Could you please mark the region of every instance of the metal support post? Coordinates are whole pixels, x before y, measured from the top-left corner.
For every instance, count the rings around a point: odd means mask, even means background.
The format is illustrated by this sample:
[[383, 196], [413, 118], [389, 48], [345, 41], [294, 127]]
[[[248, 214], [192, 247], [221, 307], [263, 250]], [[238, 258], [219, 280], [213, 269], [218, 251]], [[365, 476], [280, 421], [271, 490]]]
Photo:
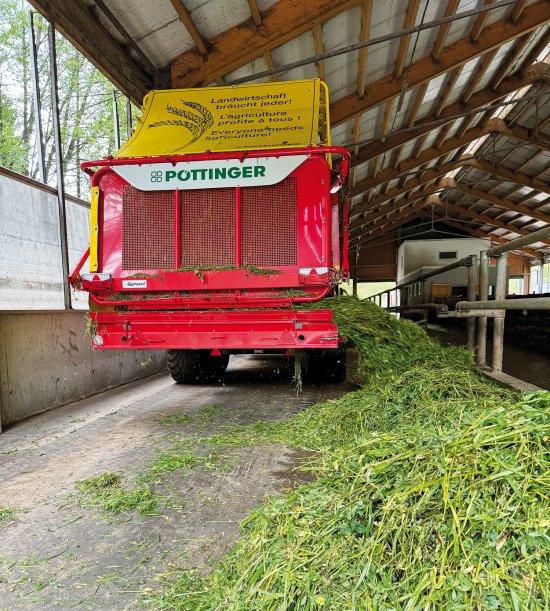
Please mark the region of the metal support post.
[[[467, 297], [468, 301], [475, 301], [476, 297], [476, 288], [478, 277], [478, 256], [472, 256], [472, 263], [468, 268], [468, 274]], [[467, 347], [470, 352], [474, 353], [475, 347], [475, 333], [476, 323], [475, 318], [469, 318], [467, 321]]]
[[129, 98], [126, 98], [126, 124], [127, 140], [129, 140], [132, 134], [132, 128], [133, 130], [132, 121], [132, 107], [131, 102]]
[[[493, 357], [492, 372], [497, 373], [502, 372], [504, 334], [504, 326], [505, 318], [494, 318], [493, 338]], [[495, 301], [505, 300], [507, 289], [508, 257], [508, 253], [503, 253], [497, 258], [496, 275]]]
[[357, 271], [359, 255], [359, 248], [355, 248], [355, 254], [353, 270], [352, 286], [353, 292], [353, 296], [357, 297], [358, 293], [358, 284]]
[[114, 144], [116, 150], [120, 149], [121, 143], [120, 132], [119, 115], [116, 90], [114, 88], [112, 92], [113, 113], [114, 135]]
[[[476, 361], [477, 366], [481, 368], [486, 367], [486, 346], [487, 324], [487, 317], [482, 317], [478, 319], [477, 326], [477, 338]], [[488, 301], [489, 276], [489, 259], [485, 250], [480, 253], [479, 278], [479, 293], [481, 301]]]
[[67, 230], [65, 200], [65, 190], [64, 179], [63, 158], [59, 109], [57, 66], [55, 35], [55, 29], [54, 24], [50, 22], [48, 30], [50, 70], [51, 74], [51, 92], [53, 123], [53, 129], [56, 161], [57, 195], [60, 238], [61, 262], [63, 282], [64, 305], [65, 309], [71, 309], [71, 293], [68, 279], [69, 273], [69, 264]]
[[33, 97], [33, 105], [35, 124], [35, 136], [38, 160], [38, 168], [40, 180], [44, 185], [47, 181], [45, 164], [44, 145], [43, 131], [41, 111], [40, 91], [36, 42], [34, 24], [34, 12], [28, 11], [29, 29], [30, 69], [31, 73]]

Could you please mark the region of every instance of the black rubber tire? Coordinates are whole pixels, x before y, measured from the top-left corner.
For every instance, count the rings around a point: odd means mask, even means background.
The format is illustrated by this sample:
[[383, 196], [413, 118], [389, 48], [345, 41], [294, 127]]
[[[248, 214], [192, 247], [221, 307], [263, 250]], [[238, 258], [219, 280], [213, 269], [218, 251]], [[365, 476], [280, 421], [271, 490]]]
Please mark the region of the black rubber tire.
[[228, 366], [229, 360], [229, 354], [223, 354], [220, 356], [210, 356], [210, 354], [205, 354], [201, 360], [201, 365], [205, 373], [210, 375], [207, 377], [212, 377], [217, 378], [223, 374], [226, 370]]
[[313, 349], [307, 351], [306, 370], [306, 379], [316, 383], [340, 383], [344, 381], [346, 377], [347, 365], [347, 354], [345, 346], [340, 346], [336, 349]]
[[194, 350], [185, 349], [181, 350], [167, 350], [167, 367], [171, 376], [177, 383], [184, 384], [196, 384], [205, 382], [214, 377], [220, 376], [226, 370], [229, 360], [229, 355], [226, 354], [218, 357], [212, 357], [209, 350]]

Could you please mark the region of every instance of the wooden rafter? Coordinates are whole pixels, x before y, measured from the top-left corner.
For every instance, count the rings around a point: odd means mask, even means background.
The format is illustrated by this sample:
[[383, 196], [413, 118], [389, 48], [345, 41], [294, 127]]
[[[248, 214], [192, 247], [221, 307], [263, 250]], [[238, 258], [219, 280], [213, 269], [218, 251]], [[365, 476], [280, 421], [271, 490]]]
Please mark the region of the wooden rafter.
[[514, 63], [520, 55], [531, 39], [532, 33], [528, 33], [518, 38], [509, 50], [504, 58], [500, 63], [490, 81], [490, 87], [495, 90], [508, 73]]
[[412, 127], [388, 135], [385, 141], [376, 140], [360, 148], [359, 153], [352, 158], [352, 166], [363, 163], [378, 155], [382, 154], [436, 128], [433, 121], [443, 120], [452, 117], [465, 112], [474, 112], [481, 109], [488, 104], [492, 104], [505, 97], [514, 91], [534, 82], [550, 72], [550, 68], [545, 64], [537, 64], [529, 71], [515, 73], [503, 81], [495, 91], [487, 88], [473, 94], [468, 103], [464, 104], [460, 101], [448, 105], [443, 108], [440, 118], [432, 114], [417, 121]]
[[[208, 52], [206, 44], [189, 13], [181, 0], [170, 0], [170, 1], [180, 20], [194, 41], [196, 47], [202, 56], [206, 56]], [[222, 74], [217, 76], [223, 76]]]
[[[444, 46], [445, 40], [452, 23], [448, 22], [439, 27], [431, 54], [434, 61], [438, 61]], [[448, 17], [455, 14], [461, 0], [448, 0], [445, 11], [444, 16]]]
[[[399, 46], [394, 67], [394, 78], [398, 80], [403, 76], [404, 68], [411, 35], [405, 35], [400, 38]], [[414, 26], [418, 10], [420, 4], [420, 0], [408, 0], [403, 29], [408, 29]]]
[[498, 133], [545, 148], [549, 145], [546, 140], [537, 139], [533, 131], [519, 126], [510, 127], [502, 119], [494, 119], [481, 126], [473, 127], [461, 136], [456, 136], [435, 144], [431, 147], [422, 151], [418, 156], [413, 155], [409, 158], [401, 161], [396, 168], [387, 168], [374, 177], [370, 177], [358, 182], [352, 190], [351, 195], [355, 197], [361, 193], [393, 178], [398, 174], [409, 172], [422, 165], [430, 162], [465, 145], [481, 137], [494, 133]]
[[464, 164], [464, 159], [458, 159], [449, 163], [442, 167], [431, 168], [423, 172], [419, 172], [418, 176], [414, 176], [405, 181], [403, 185], [389, 189], [385, 195], [374, 196], [370, 202], [363, 200], [360, 204], [356, 204], [353, 208], [352, 213], [354, 216], [367, 211], [376, 203], [387, 200], [405, 193], [426, 183], [437, 179], [451, 171], [462, 167]]
[[384, 218], [388, 219], [396, 214], [400, 214], [402, 210], [406, 208], [407, 205], [412, 204], [417, 200], [426, 196], [435, 194], [445, 189], [456, 188], [456, 184], [454, 180], [446, 178], [436, 183], [424, 185], [422, 189], [392, 202], [389, 205], [383, 206], [351, 224], [350, 229], [354, 233], [358, 230], [379, 219]]
[[[470, 32], [470, 38], [474, 43], [478, 41], [485, 27], [485, 25], [489, 16], [489, 12], [486, 11], [481, 13], [477, 16], [473, 25]], [[484, 5], [486, 6], [492, 4], [495, 0], [484, 0]]]
[[500, 164], [493, 165], [493, 164], [483, 159], [478, 158], [467, 162], [472, 167], [480, 170], [489, 174], [492, 174], [527, 187], [539, 190], [546, 193], [550, 193], [550, 185], [544, 181], [540, 179], [526, 175], [520, 172], [516, 172]]
[[125, 94], [137, 105], [141, 105], [144, 96], [148, 91], [156, 86], [162, 86], [163, 80], [159, 72], [152, 73], [137, 64], [125, 48], [117, 41], [111, 35], [98, 20], [94, 18], [83, 2], [67, 2], [63, 0], [29, 0], [33, 7], [49, 20], [53, 22], [59, 31]]
[[278, 0], [263, 17], [263, 27], [258, 29], [252, 20], [242, 23], [223, 32], [209, 41], [211, 48], [207, 57], [203, 58], [197, 49], [188, 50], [171, 61], [172, 87], [193, 87], [205, 85], [253, 60], [266, 52], [274, 49], [305, 32], [358, 4], [362, 0], [302, 0], [298, 3], [294, 0]]
[[411, 217], [427, 206], [432, 205], [432, 198], [436, 196], [428, 196], [428, 197], [417, 200], [403, 207], [398, 219], [390, 220], [383, 218], [365, 227], [363, 232], [350, 240], [350, 244], [357, 242], [361, 242], [365, 235], [369, 235], [385, 226], [397, 227], [410, 221]]
[[[359, 49], [358, 59], [357, 78], [357, 95], [361, 100], [365, 94], [367, 65], [368, 55], [368, 48]], [[361, 20], [359, 42], [365, 42], [368, 38], [370, 31], [372, 15], [372, 0], [361, 0]], [[359, 142], [361, 135], [361, 114], [357, 114], [354, 119], [353, 138], [353, 142]], [[351, 184], [355, 184], [355, 169], [351, 170]], [[359, 150], [359, 145], [355, 145], [353, 151], [356, 155]]]
[[[363, 98], [365, 91], [368, 54], [368, 48], [363, 48], [359, 50], [358, 59], [357, 86], [357, 94], [359, 98]], [[364, 42], [368, 39], [370, 32], [372, 13], [372, 4], [373, 0], [362, 0], [361, 5], [361, 20], [359, 41]]]
[[[469, 61], [507, 42], [523, 35], [550, 21], [548, 9], [548, 0], [539, 0], [526, 7], [520, 20], [515, 24], [506, 18], [496, 21], [485, 28], [483, 35], [475, 43], [467, 36], [443, 48], [438, 61], [434, 61], [431, 55], [420, 59], [412, 63], [407, 73], [408, 87], [413, 87], [432, 79]], [[401, 89], [401, 84], [395, 80], [393, 73], [379, 79], [369, 87], [370, 95], [361, 100], [354, 94], [346, 96], [333, 103], [331, 112], [333, 124], [337, 125], [352, 118], [357, 114], [368, 110], [399, 94]]]
[[[324, 51], [323, 36], [322, 31], [322, 27], [319, 23], [313, 27], [314, 48], [316, 55], [321, 55]], [[322, 60], [316, 63], [318, 73], [319, 78], [325, 78], [325, 62]]]
[[476, 198], [477, 200], [484, 201], [505, 211], [511, 211], [523, 215], [529, 216], [535, 220], [550, 223], [550, 215], [538, 212], [520, 204], [518, 204], [508, 199], [502, 198], [473, 187], [467, 185], [462, 182], [457, 182], [455, 188], [467, 195]]
[[471, 76], [462, 95], [462, 100], [464, 103], [468, 102], [486, 71], [498, 52], [498, 47], [485, 54]]
[[[445, 206], [447, 210], [466, 216], [480, 222], [480, 223], [493, 226], [498, 229], [502, 229], [508, 232], [518, 234], [523, 236], [531, 234], [531, 232], [512, 224], [502, 221], [487, 214], [479, 212], [461, 205], [440, 200], [439, 206]], [[544, 243], [550, 245], [550, 241], [544, 241]]]
[[[247, 0], [255, 26], [258, 28], [262, 27], [262, 17], [257, 4], [257, 0]], [[263, 55], [264, 56], [264, 60], [269, 70], [274, 69], [274, 63], [270, 52], [266, 51]], [[270, 79], [274, 81], [277, 80], [276, 75], [272, 75]]]

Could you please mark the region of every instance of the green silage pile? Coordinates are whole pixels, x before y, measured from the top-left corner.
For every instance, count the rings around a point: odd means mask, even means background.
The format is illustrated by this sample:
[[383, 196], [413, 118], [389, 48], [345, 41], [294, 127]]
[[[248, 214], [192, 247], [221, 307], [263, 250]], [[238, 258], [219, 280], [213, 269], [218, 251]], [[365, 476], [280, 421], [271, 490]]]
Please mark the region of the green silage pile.
[[550, 508], [549, 495], [550, 393], [523, 395], [497, 387], [475, 373], [465, 350], [442, 348], [411, 323], [396, 320], [372, 304], [347, 298], [322, 302], [318, 307], [332, 307], [340, 331], [357, 346], [365, 387], [342, 398], [313, 406], [285, 423], [252, 425], [207, 440], [220, 445], [280, 442], [319, 451], [309, 468], [318, 475], [315, 482], [269, 500], [245, 521], [242, 541], [205, 580], [185, 572], [160, 595], [145, 602], [164, 608], [237, 610], [336, 609], [546, 609], [550, 603]]

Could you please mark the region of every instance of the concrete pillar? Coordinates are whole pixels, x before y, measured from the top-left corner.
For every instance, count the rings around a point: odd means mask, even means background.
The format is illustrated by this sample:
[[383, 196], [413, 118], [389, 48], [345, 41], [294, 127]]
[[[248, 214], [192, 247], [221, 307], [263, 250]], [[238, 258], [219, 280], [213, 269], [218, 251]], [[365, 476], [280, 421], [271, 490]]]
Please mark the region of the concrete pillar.
[[[501, 317], [495, 317], [494, 321], [493, 338], [493, 363], [492, 368], [493, 372], [497, 373], [502, 371], [503, 353], [505, 312], [503, 309]], [[497, 258], [495, 300], [501, 300], [505, 299], [507, 290], [508, 264], [508, 253], [504, 253]]]
[[[481, 368], [486, 367], [486, 346], [487, 324], [487, 317], [479, 317], [477, 324], [477, 338], [476, 361], [477, 366]], [[479, 278], [479, 288], [480, 300], [484, 301], [488, 300], [489, 282], [489, 259], [485, 250], [480, 253]]]
[[[468, 301], [475, 301], [476, 297], [476, 286], [478, 278], [478, 256], [472, 256], [472, 263], [468, 268], [468, 275], [467, 298]], [[475, 345], [475, 318], [473, 317], [467, 319], [467, 347], [470, 352], [474, 353]]]

